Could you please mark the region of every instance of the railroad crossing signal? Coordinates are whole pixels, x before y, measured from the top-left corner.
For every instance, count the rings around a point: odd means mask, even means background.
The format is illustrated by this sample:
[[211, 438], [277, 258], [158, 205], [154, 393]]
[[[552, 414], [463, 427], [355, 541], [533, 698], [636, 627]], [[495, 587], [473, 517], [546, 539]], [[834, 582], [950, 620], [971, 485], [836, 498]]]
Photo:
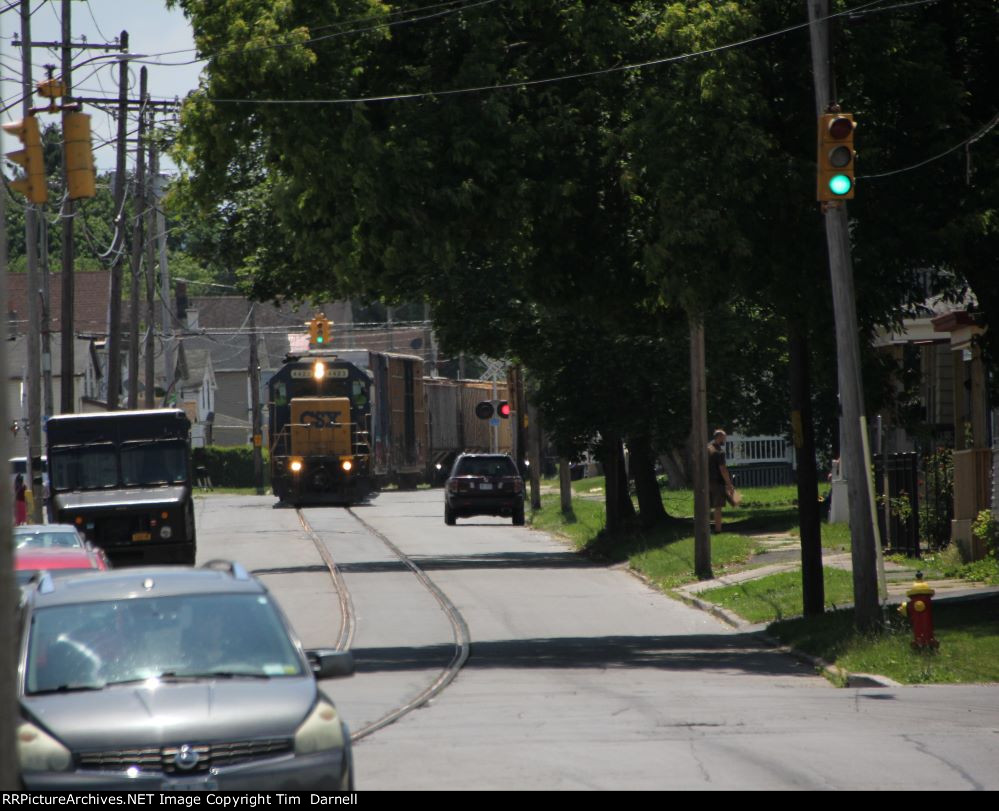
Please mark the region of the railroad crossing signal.
[[10, 182], [10, 188], [25, 195], [30, 203], [41, 204], [46, 202], [48, 195], [38, 119], [32, 115], [19, 121], [2, 124], [3, 130], [16, 136], [24, 145], [24, 149], [7, 153], [5, 157], [24, 168], [26, 175]]
[[332, 323], [327, 319], [325, 315], [318, 314], [308, 323], [310, 339], [310, 348], [327, 348], [330, 344], [330, 340]]
[[828, 113], [820, 116], [818, 124], [817, 187], [817, 201], [827, 202], [854, 198], [855, 184], [855, 174], [854, 130], [856, 126], [853, 115], [846, 113]]
[[[507, 419], [511, 416], [511, 407], [508, 401], [504, 400], [493, 400], [491, 401], [480, 401], [475, 408], [475, 414], [479, 419], [488, 420], [495, 417]], [[497, 421], [492, 424], [499, 424]]]

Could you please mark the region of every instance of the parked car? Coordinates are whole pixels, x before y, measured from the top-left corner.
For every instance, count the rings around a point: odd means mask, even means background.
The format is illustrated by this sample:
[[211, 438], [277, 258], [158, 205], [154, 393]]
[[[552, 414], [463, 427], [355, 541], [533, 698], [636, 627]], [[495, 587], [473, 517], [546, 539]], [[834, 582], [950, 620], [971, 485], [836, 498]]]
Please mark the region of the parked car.
[[84, 536], [72, 524], [24, 524], [13, 527], [14, 545], [16, 549], [25, 548], [85, 548], [89, 545]]
[[524, 503], [524, 484], [513, 458], [504, 454], [461, 454], [455, 461], [445, 487], [445, 524], [454, 525], [458, 517], [489, 515], [512, 517], [513, 524], [522, 526], [525, 522]]
[[54, 579], [46, 575], [26, 593], [21, 606], [18, 690], [21, 716], [18, 734], [21, 777], [28, 790], [353, 790], [353, 769], [349, 732], [331, 700], [320, 690], [316, 680], [353, 673], [351, 654], [329, 650], [304, 651], [268, 590], [239, 564], [213, 562], [201, 568], [157, 567], [122, 569], [100, 575]]
[[32, 579], [47, 571], [54, 577], [62, 577], [95, 571], [104, 571], [110, 568], [106, 558], [99, 549], [87, 545], [86, 547], [17, 547], [14, 552], [14, 567], [17, 583], [22, 587], [28, 586]]
[[51, 571], [60, 576], [87, 569], [104, 570], [112, 568], [103, 550], [91, 544], [72, 524], [27, 524], [13, 527], [13, 536], [15, 551], [15, 566], [18, 582], [23, 585], [28, 582], [35, 572], [46, 570]]

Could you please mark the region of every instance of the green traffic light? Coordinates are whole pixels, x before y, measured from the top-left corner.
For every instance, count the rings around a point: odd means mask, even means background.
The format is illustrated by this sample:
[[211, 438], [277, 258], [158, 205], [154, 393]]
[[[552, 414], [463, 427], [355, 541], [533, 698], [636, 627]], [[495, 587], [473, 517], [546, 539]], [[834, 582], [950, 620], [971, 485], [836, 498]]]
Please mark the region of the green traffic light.
[[842, 196], [848, 194], [852, 187], [852, 180], [848, 175], [838, 174], [831, 177], [828, 182], [829, 189], [834, 194]]

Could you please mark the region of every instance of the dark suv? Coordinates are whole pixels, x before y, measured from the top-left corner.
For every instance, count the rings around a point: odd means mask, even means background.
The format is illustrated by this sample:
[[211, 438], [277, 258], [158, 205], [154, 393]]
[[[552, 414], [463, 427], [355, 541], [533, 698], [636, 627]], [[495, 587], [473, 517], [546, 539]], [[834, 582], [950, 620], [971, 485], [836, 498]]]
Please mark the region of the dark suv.
[[524, 483], [512, 458], [501, 454], [462, 454], [456, 459], [445, 487], [445, 524], [454, 525], [457, 518], [479, 515], [511, 516], [514, 525], [525, 524], [524, 503]]

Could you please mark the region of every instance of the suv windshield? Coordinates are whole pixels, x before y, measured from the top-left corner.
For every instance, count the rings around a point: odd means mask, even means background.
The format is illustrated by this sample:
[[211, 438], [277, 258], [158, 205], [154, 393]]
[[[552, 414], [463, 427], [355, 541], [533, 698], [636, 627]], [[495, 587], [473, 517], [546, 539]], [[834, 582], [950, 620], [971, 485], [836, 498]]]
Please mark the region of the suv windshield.
[[75, 690], [100, 689], [109, 685], [159, 678], [259, 678], [301, 676], [305, 673], [299, 655], [273, 605], [265, 594], [213, 594], [133, 599], [38, 608], [33, 615], [28, 647], [25, 686], [26, 694]]
[[459, 459], [454, 476], [486, 476], [490, 477], [517, 476], [518, 472], [512, 460], [508, 457], [500, 456], [496, 457], [467, 457]]

